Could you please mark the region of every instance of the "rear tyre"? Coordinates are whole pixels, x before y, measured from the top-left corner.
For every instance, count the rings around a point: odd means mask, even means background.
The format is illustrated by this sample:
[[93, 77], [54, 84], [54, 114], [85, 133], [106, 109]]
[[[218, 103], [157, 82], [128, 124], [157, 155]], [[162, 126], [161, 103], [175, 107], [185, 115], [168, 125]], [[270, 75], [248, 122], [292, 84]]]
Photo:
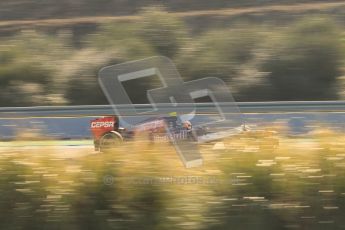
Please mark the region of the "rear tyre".
[[111, 133], [107, 133], [101, 137], [99, 145], [100, 151], [101, 152], [103, 152], [116, 147], [122, 144], [123, 140], [122, 135], [116, 132], [109, 132]]

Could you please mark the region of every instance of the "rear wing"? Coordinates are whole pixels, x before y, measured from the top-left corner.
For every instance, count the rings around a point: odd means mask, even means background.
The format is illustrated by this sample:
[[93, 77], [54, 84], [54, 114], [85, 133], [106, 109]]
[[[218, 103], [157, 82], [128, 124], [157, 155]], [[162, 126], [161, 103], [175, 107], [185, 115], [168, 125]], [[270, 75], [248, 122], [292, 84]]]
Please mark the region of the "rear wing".
[[95, 139], [99, 139], [101, 137], [106, 133], [113, 131], [117, 131], [119, 128], [118, 116], [109, 116], [107, 117], [97, 118], [93, 120], [90, 121], [90, 128], [91, 132]]

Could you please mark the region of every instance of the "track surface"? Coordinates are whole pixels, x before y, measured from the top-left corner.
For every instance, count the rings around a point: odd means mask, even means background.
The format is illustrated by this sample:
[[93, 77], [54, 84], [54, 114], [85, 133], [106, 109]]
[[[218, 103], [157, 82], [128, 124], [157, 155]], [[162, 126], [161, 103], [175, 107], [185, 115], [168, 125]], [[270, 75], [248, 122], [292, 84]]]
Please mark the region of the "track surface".
[[4, 142], [0, 142], [0, 153], [9, 153], [14, 151], [17, 152], [24, 152], [28, 151], [31, 153], [35, 151], [42, 154], [42, 151], [46, 151], [54, 154], [52, 155], [58, 158], [71, 159], [87, 156], [89, 155], [100, 154], [94, 150], [93, 145], [91, 140], [82, 140], [78, 141], [74, 140], [68, 141], [20, 141]]

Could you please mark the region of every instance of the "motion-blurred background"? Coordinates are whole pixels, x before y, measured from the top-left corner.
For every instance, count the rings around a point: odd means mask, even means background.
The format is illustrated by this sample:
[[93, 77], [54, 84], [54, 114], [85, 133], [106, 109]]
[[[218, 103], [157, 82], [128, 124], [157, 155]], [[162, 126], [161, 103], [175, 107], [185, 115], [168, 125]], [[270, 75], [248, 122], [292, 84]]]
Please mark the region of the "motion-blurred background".
[[[203, 167], [184, 169], [172, 145], [135, 142], [129, 142], [103, 154], [93, 151], [92, 140], [52, 140], [43, 131], [45, 123], [34, 118], [13, 119], [10, 115], [2, 119], [1, 129], [18, 131], [15, 137], [1, 137], [0, 156], [0, 230], [117, 229], [125, 230], [144, 229], [150, 230], [193, 229], [215, 230], [242, 229], [268, 230], [285, 229], [345, 229], [345, 133], [340, 129], [331, 129], [335, 126], [343, 127], [344, 113], [321, 113], [316, 116], [309, 114], [302, 119], [300, 114], [283, 114], [278, 122], [269, 122], [263, 127], [260, 119], [256, 119], [260, 129], [225, 139], [220, 142], [200, 145], [200, 151], [204, 159]], [[97, 73], [102, 67], [157, 55], [167, 56], [173, 60], [185, 81], [207, 77], [219, 77], [227, 83], [237, 101], [320, 100], [345, 100], [345, 1], [306, 0], [60, 0], [0, 0], [0, 107], [46, 105], [75, 105], [108, 104], [98, 84]], [[131, 97], [133, 103], [146, 103], [142, 89], [155, 88], [159, 84], [154, 78], [145, 81], [129, 82], [124, 86]], [[66, 126], [79, 132], [82, 123], [88, 132], [89, 120], [80, 117], [79, 123], [60, 117], [59, 123], [47, 122], [57, 129]], [[303, 131], [290, 136], [285, 122], [288, 119]], [[23, 123], [34, 127], [23, 129]], [[324, 119], [331, 123], [323, 124]]]
[[[217, 1], [197, 0], [179, 1], [129, 0], [125, 1], [115, 0], [83, 0], [69, 1], [14, 0], [0, 2], [0, 106], [64, 105], [91, 104], [108, 104], [97, 83], [97, 73], [101, 67], [156, 55], [167, 56], [175, 62], [185, 81], [210, 76], [220, 77], [229, 84], [236, 101], [319, 100], [331, 100], [344, 99], [345, 93], [344, 73], [345, 37], [345, 1], [247, 0]], [[143, 87], [154, 88], [155, 81], [150, 81], [133, 83], [128, 87], [134, 103], [146, 103], [138, 89]]]

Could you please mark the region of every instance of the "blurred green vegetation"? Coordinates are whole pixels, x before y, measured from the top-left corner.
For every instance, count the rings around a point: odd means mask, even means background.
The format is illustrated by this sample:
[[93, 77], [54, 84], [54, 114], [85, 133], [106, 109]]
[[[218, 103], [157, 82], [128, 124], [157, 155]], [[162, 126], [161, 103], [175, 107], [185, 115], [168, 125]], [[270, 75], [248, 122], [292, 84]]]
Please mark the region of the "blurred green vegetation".
[[302, 98], [308, 100], [337, 99], [338, 94], [336, 90], [337, 78], [342, 75], [341, 70], [344, 54], [343, 37], [332, 22], [326, 19], [314, 18], [309, 18], [299, 22], [283, 34], [283, 41], [277, 44], [277, 49], [272, 53], [272, 57], [263, 64], [263, 71], [269, 72], [269, 79], [273, 92], [273, 97], [279, 100], [298, 100]]
[[[160, 55], [170, 57], [176, 64], [185, 81], [207, 77], [219, 77], [228, 84], [237, 101], [288, 100], [323, 100], [344, 99], [344, 31], [337, 21], [328, 16], [307, 16], [299, 20], [288, 23], [284, 26], [275, 26], [269, 23], [258, 26], [252, 23], [238, 22], [228, 27], [224, 26], [212, 29], [206, 29], [201, 33], [196, 33], [180, 18], [174, 14], [169, 14], [164, 7], [151, 7], [142, 9], [139, 14], [141, 20], [133, 22], [104, 23], [97, 31], [84, 36], [77, 45], [68, 30], [62, 30], [53, 35], [37, 30], [24, 30], [16, 35], [2, 38], [0, 49], [0, 106], [60, 105], [67, 104], [108, 104], [98, 84], [97, 73], [104, 66]], [[144, 82], [130, 84], [129, 95], [134, 94], [134, 103], [144, 103], [138, 93], [141, 89], [154, 88], [158, 83], [151, 79]]]
[[0, 16], [0, 20], [27, 19], [48, 18], [52, 17], [57, 18], [76, 16], [81, 16], [85, 17], [89, 16], [108, 15], [130, 15], [138, 13], [143, 7], [148, 7], [160, 4], [166, 7], [171, 11], [180, 11], [203, 10], [218, 9], [226, 7], [260, 6], [266, 6], [280, 4], [309, 3], [334, 2], [330, 0], [260, 0], [256, 1], [248, 0], [221, 0], [217, 1], [199, 0], [191, 0], [187, 1], [181, 0], [168, 0], [164, 1], [144, 0], [128, 0], [124, 1], [118, 0], [100, 0], [96, 1], [92, 0], [88, 0], [68, 1], [64, 0], [60, 1], [48, 0], [43, 1], [39, 0], [13, 0], [10, 2], [4, 1], [0, 2], [0, 8], [3, 9]]
[[[85, 154], [81, 148], [79, 156], [71, 158], [66, 154], [61, 154], [61, 150], [51, 148], [22, 151], [16, 148], [3, 149], [0, 156], [0, 229], [201, 229], [340, 229], [344, 227], [343, 211], [345, 207], [345, 175], [344, 134], [323, 131], [316, 132], [308, 138], [291, 138], [261, 134], [244, 134], [235, 138], [224, 140], [225, 150], [213, 150], [211, 145], [200, 146], [205, 162], [203, 167], [185, 169], [176, 154], [173, 146], [162, 144], [154, 145], [136, 142], [126, 144], [103, 154]], [[271, 148], [272, 140], [280, 140], [279, 148]]]

